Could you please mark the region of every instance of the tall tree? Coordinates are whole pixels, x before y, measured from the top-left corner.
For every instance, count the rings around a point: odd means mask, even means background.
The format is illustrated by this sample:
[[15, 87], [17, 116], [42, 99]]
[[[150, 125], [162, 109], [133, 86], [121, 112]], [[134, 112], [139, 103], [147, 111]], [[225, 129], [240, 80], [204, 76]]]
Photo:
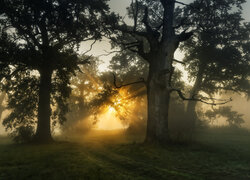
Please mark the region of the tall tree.
[[[184, 62], [186, 63], [186, 69], [189, 73], [191, 78], [194, 79], [194, 84], [189, 97], [197, 96], [202, 92], [211, 96], [221, 91], [225, 92], [226, 91], [240, 92], [249, 95], [250, 91], [250, 84], [248, 80], [250, 71], [249, 56], [249, 48], [245, 48], [250, 44], [250, 28], [249, 24], [243, 22], [242, 13], [242, 4], [246, 0], [224, 0], [220, 1], [212, 0], [207, 0], [203, 1], [194, 1], [191, 6], [186, 7], [184, 15], [191, 14], [189, 19], [187, 19], [187, 27], [191, 25], [193, 27], [195, 26], [196, 31], [195, 35], [187, 41], [183, 43], [182, 50], [184, 50], [185, 54]], [[195, 109], [197, 102], [195, 101], [189, 101], [187, 107], [187, 112], [190, 128], [194, 129], [197, 118]], [[199, 12], [191, 7], [200, 7]]]
[[36, 141], [43, 142], [52, 141], [51, 132], [51, 103], [55, 103], [61, 110], [56, 114], [60, 121], [65, 120], [64, 115], [67, 111], [66, 100], [70, 93], [69, 81], [70, 77], [78, 67], [79, 64], [84, 64], [87, 60], [79, 59], [75, 51], [79, 48], [80, 42], [92, 39], [100, 39], [103, 28], [102, 24], [108, 19], [103, 17], [108, 11], [108, 7], [105, 0], [81, 1], [73, 0], [48, 0], [34, 1], [30, 0], [26, 1], [18, 0], [5, 0], [0, 2], [1, 30], [0, 56], [1, 68], [1, 78], [5, 78], [8, 82], [3, 87], [9, 94], [8, 106], [12, 111], [5, 121], [5, 125], [10, 128], [14, 128], [27, 122], [32, 123], [36, 122], [37, 117], [37, 125], [35, 137]]
[[122, 32], [124, 36], [120, 37], [112, 38], [114, 42], [120, 44], [122, 48], [127, 49], [137, 54], [146, 61], [149, 63], [149, 70], [147, 82], [146, 84], [147, 88], [148, 112], [147, 129], [146, 141], [154, 141], [167, 142], [169, 141], [168, 118], [168, 113], [170, 97], [170, 92], [177, 91], [180, 95], [182, 91], [173, 88], [171, 83], [174, 70], [173, 66], [174, 58], [174, 54], [179, 45], [179, 43], [188, 39], [192, 36], [192, 32], [181, 31], [181, 24], [175, 21], [175, 8], [176, 0], [158, 0], [154, 1], [144, 0], [145, 1], [137, 0], [134, 3], [133, 0], [129, 9], [128, 8], [130, 18], [134, 19], [134, 26], [129, 26], [128, 24], [116, 25], [116, 29]]

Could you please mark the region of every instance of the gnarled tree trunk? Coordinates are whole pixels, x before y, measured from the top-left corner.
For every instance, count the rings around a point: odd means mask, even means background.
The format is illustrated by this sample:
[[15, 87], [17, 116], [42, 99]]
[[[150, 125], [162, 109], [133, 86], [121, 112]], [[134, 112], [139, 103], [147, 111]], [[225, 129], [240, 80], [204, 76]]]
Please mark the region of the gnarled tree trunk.
[[154, 77], [152, 78], [150, 78], [147, 87], [148, 111], [147, 134], [146, 141], [150, 142], [155, 141], [165, 142], [169, 141], [168, 122], [168, 113], [170, 97], [170, 93], [164, 89], [161, 88], [155, 81]]
[[[132, 35], [135, 40], [128, 45], [127, 49], [137, 53], [144, 59], [149, 63], [149, 74], [147, 84], [148, 115], [146, 138], [145, 141], [150, 142], [160, 141], [161, 143], [168, 142], [170, 139], [169, 135], [168, 120], [168, 116], [170, 97], [170, 93], [174, 90], [171, 86], [171, 78], [173, 73], [173, 69], [172, 65], [174, 53], [178, 47], [180, 42], [184, 41], [190, 38], [193, 33], [191, 32], [186, 33], [186, 29], [179, 34], [175, 34], [174, 18], [175, 14], [174, 13], [176, 0], [160, 0], [163, 10], [162, 24], [158, 27], [152, 27], [148, 20], [152, 17], [149, 14], [148, 7], [146, 7], [144, 12], [142, 22], [145, 28], [143, 31], [138, 31], [137, 24], [138, 17], [136, 11], [134, 14], [134, 26], [133, 30], [125, 26], [120, 26], [118, 29], [125, 33]], [[137, 50], [134, 49], [135, 45]], [[146, 39], [147, 43], [144, 43]]]
[[166, 142], [166, 143], [170, 141], [168, 123], [169, 105], [170, 101], [171, 85], [171, 74], [173, 73], [173, 69], [172, 65], [173, 55], [176, 49], [175, 45], [171, 40], [170, 43], [166, 44], [162, 49], [157, 52], [155, 59], [149, 66], [149, 73], [147, 87], [148, 112], [147, 130], [146, 139], [147, 142]]

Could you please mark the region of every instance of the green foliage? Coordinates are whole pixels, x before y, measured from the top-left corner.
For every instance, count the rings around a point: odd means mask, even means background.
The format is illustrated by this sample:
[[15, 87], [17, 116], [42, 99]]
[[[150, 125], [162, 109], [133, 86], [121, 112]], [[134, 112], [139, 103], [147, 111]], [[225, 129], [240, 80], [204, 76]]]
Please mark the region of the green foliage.
[[123, 51], [112, 58], [109, 68], [111, 69], [111, 71], [115, 73], [116, 78], [117, 82], [116, 81], [117, 86], [131, 83], [136, 82], [143, 80], [145, 81], [145, 83], [141, 82], [142, 83], [138, 83], [125, 87], [124, 88], [129, 92], [127, 93], [132, 94], [131, 99], [132, 100], [133, 100], [137, 98], [142, 98], [142, 96], [146, 95], [146, 83], [148, 75], [149, 67], [148, 63], [143, 59], [135, 54], [129, 51]]
[[220, 107], [217, 109], [209, 110], [205, 112], [204, 116], [206, 116], [211, 122], [221, 117], [225, 117], [227, 122], [228, 122], [229, 126], [234, 127], [232, 126], [238, 127], [243, 123], [245, 122], [242, 117], [243, 117], [243, 114], [238, 113], [237, 111], [233, 111], [231, 106], [222, 106], [224, 107]]
[[[76, 52], [79, 48], [81, 41], [100, 39], [102, 34], [108, 32], [105, 26], [105, 22], [112, 17], [115, 19], [114, 15], [109, 16], [107, 1], [98, 0], [92, 1], [73, 1], [69, 0], [63, 1], [59, 0], [47, 1], [39, 1], [5, 0], [0, 2], [1, 9], [0, 10], [0, 80], [4, 79], [6, 83], [1, 83], [1, 89], [8, 93], [8, 108], [12, 113], [3, 121], [6, 128], [11, 129], [28, 124], [32, 126], [36, 124], [39, 104], [39, 100], [44, 98], [39, 96], [39, 91], [48, 91], [51, 96], [51, 104], [47, 104], [47, 107], [53, 106], [55, 110], [52, 114], [52, 118], [60, 123], [65, 121], [65, 115], [68, 111], [67, 100], [71, 92], [70, 82], [70, 78], [79, 70], [79, 66], [87, 63], [87, 58], [79, 58]], [[40, 90], [43, 86], [40, 81], [43, 74], [47, 74], [52, 76], [51, 83], [51, 88]], [[50, 88], [50, 79], [48, 81], [49, 86]]]
[[11, 138], [12, 137], [14, 142], [17, 143], [29, 143], [33, 140], [34, 132], [35, 132], [33, 127], [29, 125], [25, 126], [20, 126], [16, 128], [15, 129], [11, 134]]
[[186, 69], [189, 73], [189, 78], [196, 81], [201, 78], [201, 82], [195, 88], [194, 86], [196, 92], [202, 91], [211, 95], [221, 90], [241, 92], [249, 95], [250, 84], [248, 80], [250, 70], [249, 59], [249, 49], [245, 48], [249, 43], [250, 32], [249, 23], [243, 22], [242, 13], [242, 4], [246, 0], [225, 0], [219, 1], [213, 0], [211, 1], [194, 1], [191, 6], [188, 6], [185, 10], [183, 14], [184, 17], [188, 17], [185, 22], [187, 28], [191, 28], [195, 29], [195, 35], [187, 41], [183, 43], [181, 47], [185, 54], [184, 60], [186, 64]]
[[141, 78], [147, 79], [148, 74], [148, 70], [149, 66], [147, 62], [145, 60], [138, 56], [136, 54], [129, 51], [123, 51], [121, 52], [116, 54], [111, 60], [109, 68], [116, 74], [117, 78], [125, 84], [130, 82], [134, 82], [139, 80]]
[[8, 94], [7, 107], [11, 112], [3, 121], [3, 125], [5, 126], [7, 130], [12, 130], [20, 126], [27, 126], [25, 125], [34, 126], [35, 124], [35, 120], [37, 113], [36, 108], [37, 110], [38, 102], [38, 87], [39, 81], [37, 76], [35, 76], [31, 75], [31, 72], [27, 71], [25, 72], [21, 72], [17, 73], [17, 74], [13, 80], [6, 81], [3, 88]]
[[[91, 119], [92, 123], [85, 123], [86, 127], [77, 127], [77, 131], [81, 129], [82, 133], [92, 125], [97, 123], [98, 117], [99, 114], [103, 113], [103, 110], [110, 106], [116, 110], [114, 116], [130, 126], [129, 131], [137, 132], [138, 129], [145, 129], [146, 121], [146, 112], [139, 107], [143, 106], [144, 109], [146, 104], [144, 95], [146, 94], [145, 83], [140, 83], [118, 89], [114, 87], [114, 80], [112, 74], [114, 71], [117, 81], [117, 85], [120, 85], [138, 81], [140, 77], [145, 77], [147, 73], [147, 64], [139, 59], [131, 53], [120, 53], [113, 57], [109, 68], [111, 72], [99, 72], [98, 67], [99, 60], [95, 57], [90, 59], [91, 64], [87, 64], [81, 68], [81, 72], [75, 74], [77, 75], [71, 79], [71, 86], [74, 87], [69, 102], [69, 112], [67, 115], [68, 122], [62, 127], [65, 130], [69, 129], [76, 124], [83, 121], [87, 122]], [[138, 103], [136, 109], [132, 109], [128, 104]], [[125, 92], [122, 96], [119, 92], [120, 90]], [[116, 100], [120, 100], [119, 105], [117, 104]]]

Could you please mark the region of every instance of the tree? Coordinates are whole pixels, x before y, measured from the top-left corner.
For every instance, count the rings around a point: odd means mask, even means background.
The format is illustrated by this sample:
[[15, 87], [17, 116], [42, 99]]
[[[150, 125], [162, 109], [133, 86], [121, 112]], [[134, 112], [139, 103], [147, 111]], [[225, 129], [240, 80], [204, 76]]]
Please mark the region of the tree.
[[229, 126], [232, 127], [240, 127], [241, 125], [241, 124], [245, 122], [242, 117], [243, 117], [243, 114], [239, 114], [237, 111], [233, 111], [231, 106], [222, 106], [224, 107], [220, 107], [217, 109], [209, 110], [203, 115], [209, 119], [209, 121], [214, 121], [219, 118], [222, 117], [226, 118], [226, 122], [227, 121]]
[[[147, 101], [146, 94], [145, 79], [147, 79], [148, 73], [148, 63], [142, 58], [134, 53], [130, 51], [121, 51], [112, 58], [110, 66], [111, 71], [115, 73], [115, 78], [117, 79], [115, 85], [119, 90], [125, 90], [130, 95], [125, 97], [125, 98], [129, 97], [130, 101], [134, 101], [136, 103], [136, 107], [134, 111], [130, 109], [133, 108], [124, 103], [126, 110], [129, 111], [128, 114], [132, 114], [132, 118], [124, 120], [129, 123], [128, 132], [131, 133], [144, 133], [146, 129], [147, 111], [145, 111]], [[187, 125], [183, 119], [185, 110], [183, 101], [178, 97], [178, 94], [171, 94], [171, 102], [170, 102], [168, 122], [170, 135], [172, 140], [177, 141], [183, 141], [185, 134], [183, 134], [183, 128]], [[179, 70], [175, 70], [173, 74], [172, 82], [172, 86], [179, 89], [185, 89], [185, 83], [181, 81], [182, 74]], [[131, 116], [125, 116], [130, 118]], [[185, 93], [189, 91], [183, 92]]]
[[57, 117], [62, 123], [65, 119], [64, 115], [67, 111], [66, 100], [70, 93], [69, 81], [72, 74], [78, 69], [78, 65], [86, 63], [86, 59], [82, 59], [78, 58], [76, 51], [79, 47], [81, 42], [93, 39], [96, 40], [100, 38], [103, 30], [103, 25], [107, 20], [108, 7], [106, 1], [96, 0], [92, 1], [48, 0], [36, 1], [8, 0], [0, 1], [1, 31], [0, 57], [1, 78], [5, 78], [7, 83], [1, 87], [8, 93], [8, 108], [12, 110], [11, 114], [3, 121], [7, 128], [12, 128], [26, 124], [37, 123], [35, 138], [36, 142], [47, 142], [52, 141], [51, 132], [51, 124], [50, 120], [51, 114], [51, 105], [59, 107], [60, 111], [56, 111], [53, 117]]
[[[246, 2], [243, 0], [226, 0], [220, 1], [211, 0], [207, 1], [194, 1], [191, 6], [186, 7], [184, 16], [191, 14], [187, 20], [187, 26], [195, 27], [195, 35], [187, 41], [182, 44], [182, 49], [185, 53], [184, 61], [186, 66], [186, 70], [190, 73], [190, 79], [194, 79], [194, 84], [189, 97], [197, 96], [202, 92], [208, 94], [211, 98], [215, 93], [229, 91], [244, 93], [249, 95], [250, 91], [250, 84], [248, 80], [250, 71], [249, 56], [249, 48], [244, 48], [250, 44], [249, 38], [250, 28], [249, 23], [243, 23], [242, 12], [242, 3]], [[189, 101], [187, 107], [187, 115], [189, 121], [190, 129], [194, 129], [197, 118], [195, 110], [197, 102], [195, 101]], [[192, 7], [200, 7], [199, 11], [198, 11]]]
[[188, 16], [181, 19], [177, 19], [177, 14], [183, 13], [181, 8], [175, 8], [175, 4], [178, 3], [183, 5], [183, 3], [174, 0], [144, 1], [137, 0], [132, 2], [130, 8], [128, 9], [130, 18], [134, 20], [133, 26], [123, 23], [115, 26], [116, 29], [122, 32], [122, 36], [114, 37], [110, 38], [123, 49], [129, 50], [135, 53], [149, 63], [149, 72], [146, 86], [147, 86], [148, 113], [147, 130], [146, 141], [152, 141], [169, 142], [168, 113], [170, 98], [170, 94], [176, 91], [183, 100], [205, 101], [201, 98], [185, 98], [180, 89], [173, 88], [171, 83], [174, 71], [173, 62], [180, 62], [174, 59], [174, 54], [180, 43], [189, 39], [193, 34], [193, 32], [187, 32], [189, 29], [183, 29], [185, 20]]

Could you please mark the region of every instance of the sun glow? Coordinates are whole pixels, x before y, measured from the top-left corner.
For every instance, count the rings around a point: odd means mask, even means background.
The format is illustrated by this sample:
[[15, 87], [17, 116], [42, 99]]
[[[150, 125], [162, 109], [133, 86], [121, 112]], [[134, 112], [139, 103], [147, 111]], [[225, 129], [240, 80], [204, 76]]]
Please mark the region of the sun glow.
[[110, 106], [106, 107], [98, 118], [99, 119], [97, 124], [96, 129], [101, 130], [110, 130], [121, 129], [125, 129], [126, 127], [120, 120], [116, 115], [116, 111], [114, 107]]
[[111, 106], [108, 107], [108, 112], [111, 113], [115, 113], [115, 109]]
[[87, 105], [89, 104], [90, 110], [89, 121], [91, 121], [91, 129], [100, 130], [106, 130], [125, 129], [129, 127], [132, 121], [135, 121], [142, 118], [138, 110], [138, 106], [142, 101], [138, 101], [138, 97], [141, 97], [145, 92], [145, 88], [143, 85], [139, 86], [129, 86], [123, 87], [119, 89], [113, 89], [111, 86], [113, 85], [103, 83], [104, 80], [110, 78], [105, 75], [100, 79], [99, 77], [92, 74], [91, 68], [89, 69], [86, 67], [82, 69], [83, 74], [80, 80], [78, 79], [73, 82], [76, 83], [75, 90], [75, 95], [78, 96], [80, 95], [83, 96], [83, 103]]
[[117, 94], [110, 98], [110, 103], [106, 104], [101, 107], [100, 112], [97, 119], [98, 119], [96, 126], [96, 129], [103, 130], [105, 130], [126, 129], [128, 126], [126, 119], [129, 119], [130, 110], [135, 108], [135, 106], [133, 102], [133, 100], [131, 100], [132, 95], [128, 93], [127, 89], [121, 89]]

